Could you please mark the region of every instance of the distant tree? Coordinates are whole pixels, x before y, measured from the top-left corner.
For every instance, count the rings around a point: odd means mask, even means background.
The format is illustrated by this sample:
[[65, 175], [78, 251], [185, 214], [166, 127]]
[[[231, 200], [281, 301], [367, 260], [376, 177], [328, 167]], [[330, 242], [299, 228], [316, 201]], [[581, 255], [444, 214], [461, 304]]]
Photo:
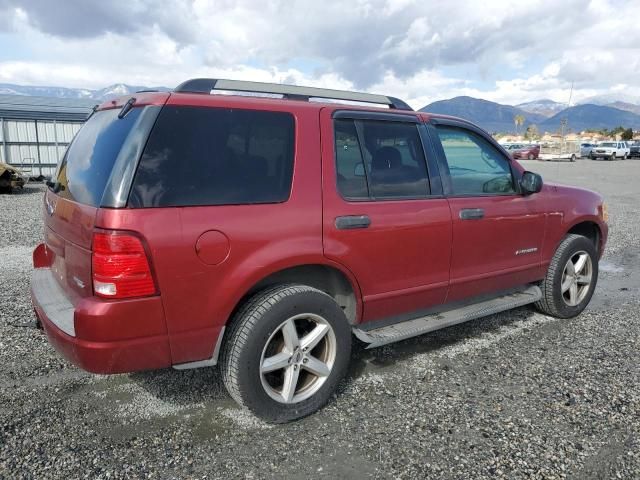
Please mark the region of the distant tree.
[[514, 122], [516, 130], [516, 134], [517, 136], [518, 132], [519, 127], [523, 125], [525, 121], [525, 117], [522, 114], [518, 114], [514, 116]]
[[527, 128], [524, 135], [525, 139], [530, 140], [536, 140], [540, 138], [538, 127], [534, 124], [530, 124]]
[[625, 128], [623, 126], [619, 126], [611, 130], [609, 134], [611, 138], [616, 138], [620, 135], [625, 131]]
[[625, 141], [629, 141], [633, 139], [633, 130], [630, 128], [626, 128], [621, 134], [621, 140]]

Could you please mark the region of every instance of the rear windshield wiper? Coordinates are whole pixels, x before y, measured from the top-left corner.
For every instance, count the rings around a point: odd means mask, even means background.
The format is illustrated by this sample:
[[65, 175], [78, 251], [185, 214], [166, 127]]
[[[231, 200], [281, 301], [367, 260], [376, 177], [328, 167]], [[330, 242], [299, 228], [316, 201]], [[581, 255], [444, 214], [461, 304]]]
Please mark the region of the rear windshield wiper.
[[131, 97], [123, 106], [119, 113], [118, 114], [118, 118], [121, 119], [125, 117], [128, 112], [132, 109], [136, 101], [136, 97]]

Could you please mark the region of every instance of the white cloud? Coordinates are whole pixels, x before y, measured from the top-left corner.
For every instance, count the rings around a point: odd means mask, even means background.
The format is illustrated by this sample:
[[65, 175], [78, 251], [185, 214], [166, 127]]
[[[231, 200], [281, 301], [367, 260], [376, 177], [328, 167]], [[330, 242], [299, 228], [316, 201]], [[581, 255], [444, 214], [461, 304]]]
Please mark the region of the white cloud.
[[111, 2], [74, 0], [61, 3], [42, 0], [0, 0], [0, 31], [8, 32], [1, 36], [29, 54], [19, 60], [8, 55], [12, 47], [0, 48], [0, 82], [96, 88], [119, 82], [151, 86], [174, 86], [187, 78], [204, 75], [279, 82], [286, 81], [335, 88], [354, 88], [390, 94], [407, 100], [415, 107], [456, 95], [472, 95], [503, 102], [518, 103], [543, 97], [566, 101], [572, 82], [575, 86], [574, 99], [605, 92], [617, 84], [626, 91], [640, 91], [640, 29], [630, 28], [631, 19], [640, 17], [640, 2], [633, 0], [582, 0], [488, 1], [428, 2], [412, 0], [372, 0], [305, 2], [300, 0], [230, 1], [181, 0], [170, 7], [153, 0], [115, 0]]

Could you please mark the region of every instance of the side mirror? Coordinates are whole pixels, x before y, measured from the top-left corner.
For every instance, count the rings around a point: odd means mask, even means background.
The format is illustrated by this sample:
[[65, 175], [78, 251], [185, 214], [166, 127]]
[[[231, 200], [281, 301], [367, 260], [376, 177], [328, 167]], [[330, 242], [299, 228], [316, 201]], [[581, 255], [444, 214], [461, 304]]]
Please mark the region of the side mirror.
[[357, 177], [363, 177], [365, 176], [365, 172], [363, 163], [357, 163], [354, 169], [354, 176]]
[[543, 184], [542, 177], [538, 174], [529, 171], [525, 171], [522, 176], [520, 181], [520, 185], [524, 194], [527, 195], [540, 192], [542, 188]]

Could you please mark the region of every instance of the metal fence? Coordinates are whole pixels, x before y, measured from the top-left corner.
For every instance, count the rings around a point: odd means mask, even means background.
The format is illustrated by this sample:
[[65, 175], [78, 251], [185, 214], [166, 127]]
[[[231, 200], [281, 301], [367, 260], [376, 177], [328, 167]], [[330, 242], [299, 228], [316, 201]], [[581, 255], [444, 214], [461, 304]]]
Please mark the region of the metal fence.
[[48, 177], [52, 176], [67, 147], [81, 126], [82, 122], [51, 120], [19, 120], [0, 117], [0, 161], [18, 167], [31, 177], [43, 176]]

